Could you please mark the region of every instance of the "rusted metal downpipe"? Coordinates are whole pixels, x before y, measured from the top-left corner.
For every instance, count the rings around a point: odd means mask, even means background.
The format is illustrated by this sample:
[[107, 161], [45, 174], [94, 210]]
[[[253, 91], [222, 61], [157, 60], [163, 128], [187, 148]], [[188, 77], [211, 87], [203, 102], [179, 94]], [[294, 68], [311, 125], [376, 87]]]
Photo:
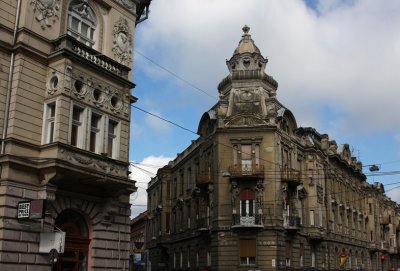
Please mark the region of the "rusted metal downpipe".
[[17, 34], [19, 23], [20, 16], [21, 0], [18, 0], [17, 5], [16, 17], [13, 35], [12, 46], [12, 50], [11, 54], [9, 71], [7, 83], [7, 93], [6, 98], [4, 115], [3, 122], [3, 129], [2, 133], [1, 144], [0, 155], [4, 155], [5, 153], [5, 140], [7, 135], [8, 121], [9, 119], [10, 103], [12, 87], [13, 74], [14, 70], [15, 54], [14, 48], [16, 43]]

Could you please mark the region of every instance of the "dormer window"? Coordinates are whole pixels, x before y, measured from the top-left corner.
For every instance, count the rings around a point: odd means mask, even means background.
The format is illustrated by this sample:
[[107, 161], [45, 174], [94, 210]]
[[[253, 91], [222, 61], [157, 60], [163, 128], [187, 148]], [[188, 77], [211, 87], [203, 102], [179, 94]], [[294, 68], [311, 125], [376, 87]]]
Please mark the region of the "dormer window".
[[68, 12], [68, 34], [72, 36], [89, 47], [93, 47], [95, 43], [94, 38], [94, 31], [95, 33], [97, 23], [95, 14], [91, 7], [88, 5], [87, 1], [76, 0], [71, 2]]

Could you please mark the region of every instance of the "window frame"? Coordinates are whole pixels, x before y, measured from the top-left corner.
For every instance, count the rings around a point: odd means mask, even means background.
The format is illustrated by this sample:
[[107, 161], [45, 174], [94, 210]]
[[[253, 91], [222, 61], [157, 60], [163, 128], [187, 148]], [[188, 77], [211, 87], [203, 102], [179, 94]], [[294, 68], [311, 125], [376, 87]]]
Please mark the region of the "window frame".
[[[95, 153], [100, 154], [103, 152], [102, 146], [104, 146], [104, 115], [92, 110], [90, 113], [90, 118], [88, 122], [91, 125], [88, 125], [88, 150]], [[99, 126], [95, 127], [93, 126], [93, 116], [99, 117], [98, 118], [97, 125]], [[95, 139], [94, 150], [92, 150], [92, 133], [96, 134], [95, 135]]]
[[[44, 121], [43, 125], [42, 134], [42, 143], [45, 144], [50, 144], [54, 142], [55, 140], [55, 132], [56, 118], [57, 112], [56, 114], [57, 106], [57, 102], [58, 101], [55, 100], [45, 103], [44, 108], [44, 116], [43, 121]], [[53, 117], [51, 114], [52, 108], [54, 113]]]
[[[95, 45], [95, 36], [97, 28], [97, 17], [92, 7], [88, 3], [84, 3], [80, 4], [76, 1], [71, 1], [68, 9], [67, 26], [67, 33], [74, 38], [79, 41], [83, 43], [87, 46], [92, 47]], [[75, 8], [80, 5], [87, 5], [86, 12], [86, 18], [80, 14]], [[82, 25], [86, 25], [88, 28], [85, 36], [82, 30]], [[77, 29], [74, 28], [73, 23], [74, 18], [77, 22]]]
[[[107, 132], [106, 144], [107, 156], [110, 157], [114, 159], [118, 159], [119, 155], [120, 136], [121, 126], [121, 122], [113, 118], [109, 117], [107, 123]], [[117, 125], [114, 125], [113, 133], [110, 133], [110, 124], [113, 123]], [[111, 148], [110, 150], [110, 146], [111, 144]]]
[[[71, 103], [70, 119], [69, 130], [69, 141], [68, 139], [69, 144], [76, 147], [81, 149], [85, 149], [86, 144], [86, 138], [85, 134], [87, 125], [86, 118], [87, 120], [87, 111], [88, 111], [86, 107], [78, 104], [76, 103]], [[79, 120], [74, 119], [74, 111], [75, 109], [80, 110], [80, 112], [79, 116], [80, 116]], [[72, 142], [74, 141], [73, 135], [74, 137], [75, 132], [74, 131], [74, 127], [77, 127], [76, 136], [76, 142]]]
[[251, 266], [256, 265], [257, 247], [256, 239], [240, 239], [239, 242], [239, 262], [241, 266]]

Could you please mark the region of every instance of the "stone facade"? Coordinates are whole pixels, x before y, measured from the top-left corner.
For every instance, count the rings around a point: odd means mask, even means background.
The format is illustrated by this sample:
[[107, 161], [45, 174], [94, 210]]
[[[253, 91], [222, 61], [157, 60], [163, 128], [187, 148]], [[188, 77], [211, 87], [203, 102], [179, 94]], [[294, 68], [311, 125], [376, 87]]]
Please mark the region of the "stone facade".
[[248, 27], [243, 27], [244, 33], [231, 59], [226, 61], [230, 74], [218, 85], [219, 101], [201, 118], [198, 130], [200, 137], [166, 166], [159, 170], [148, 186], [148, 213], [146, 245], [153, 270], [279, 270], [283, 269], [304, 270], [388, 270], [392, 267], [400, 267], [399, 249], [400, 215], [399, 205], [385, 196], [383, 186], [377, 183], [369, 184], [362, 170], [362, 164], [352, 154], [347, 144], [339, 145], [325, 134], [321, 134], [312, 128], [298, 127], [294, 115], [276, 99], [277, 82], [264, 71], [268, 60], [264, 58], [250, 36]]
[[[42, 250], [41, 234], [62, 231], [66, 232], [64, 253], [59, 253], [52, 270], [127, 270], [129, 265], [130, 225], [130, 212], [129, 195], [136, 190], [135, 182], [128, 178], [130, 104], [138, 100], [130, 94], [134, 85], [131, 81], [132, 73], [133, 32], [140, 17], [146, 13], [150, 1], [116, 0], [27, 0], [18, 1], [0, 0], [0, 126], [2, 130], [0, 161], [0, 270], [51, 270], [50, 254]], [[46, 203], [44, 218], [17, 219], [17, 203], [37, 201]]]

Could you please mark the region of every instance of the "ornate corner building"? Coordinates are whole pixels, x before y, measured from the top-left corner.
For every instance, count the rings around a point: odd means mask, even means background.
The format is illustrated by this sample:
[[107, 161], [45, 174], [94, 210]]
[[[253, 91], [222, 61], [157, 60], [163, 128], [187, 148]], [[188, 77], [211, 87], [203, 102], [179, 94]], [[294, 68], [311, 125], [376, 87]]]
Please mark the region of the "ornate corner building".
[[245, 25], [243, 35], [231, 59], [227, 61], [229, 75], [221, 81], [218, 87], [219, 101], [201, 118], [198, 130], [199, 138], [167, 165], [159, 170], [148, 186], [148, 212], [146, 245], [152, 270], [304, 270], [386, 270], [400, 266], [399, 247], [400, 218], [399, 205], [385, 196], [383, 186], [377, 183], [369, 185], [362, 171], [362, 163], [351, 155], [349, 144], [339, 145], [325, 134], [321, 134], [312, 128], [297, 127], [295, 116], [277, 100], [276, 95], [278, 85], [274, 78], [264, 72], [268, 60], [262, 56], [249, 34], [249, 28]]
[[[0, 0], [0, 120], [1, 133], [0, 172], [0, 270], [52, 270], [89, 270], [127, 270], [129, 263], [130, 231], [130, 212], [129, 195], [136, 190], [135, 182], [128, 178], [129, 133], [131, 103], [137, 100], [130, 92], [135, 85], [132, 81], [133, 34], [137, 24], [147, 17], [150, 0]], [[67, 235], [54, 235], [58, 240], [48, 238], [51, 234], [62, 232]], [[49, 255], [50, 248], [57, 249]]]

